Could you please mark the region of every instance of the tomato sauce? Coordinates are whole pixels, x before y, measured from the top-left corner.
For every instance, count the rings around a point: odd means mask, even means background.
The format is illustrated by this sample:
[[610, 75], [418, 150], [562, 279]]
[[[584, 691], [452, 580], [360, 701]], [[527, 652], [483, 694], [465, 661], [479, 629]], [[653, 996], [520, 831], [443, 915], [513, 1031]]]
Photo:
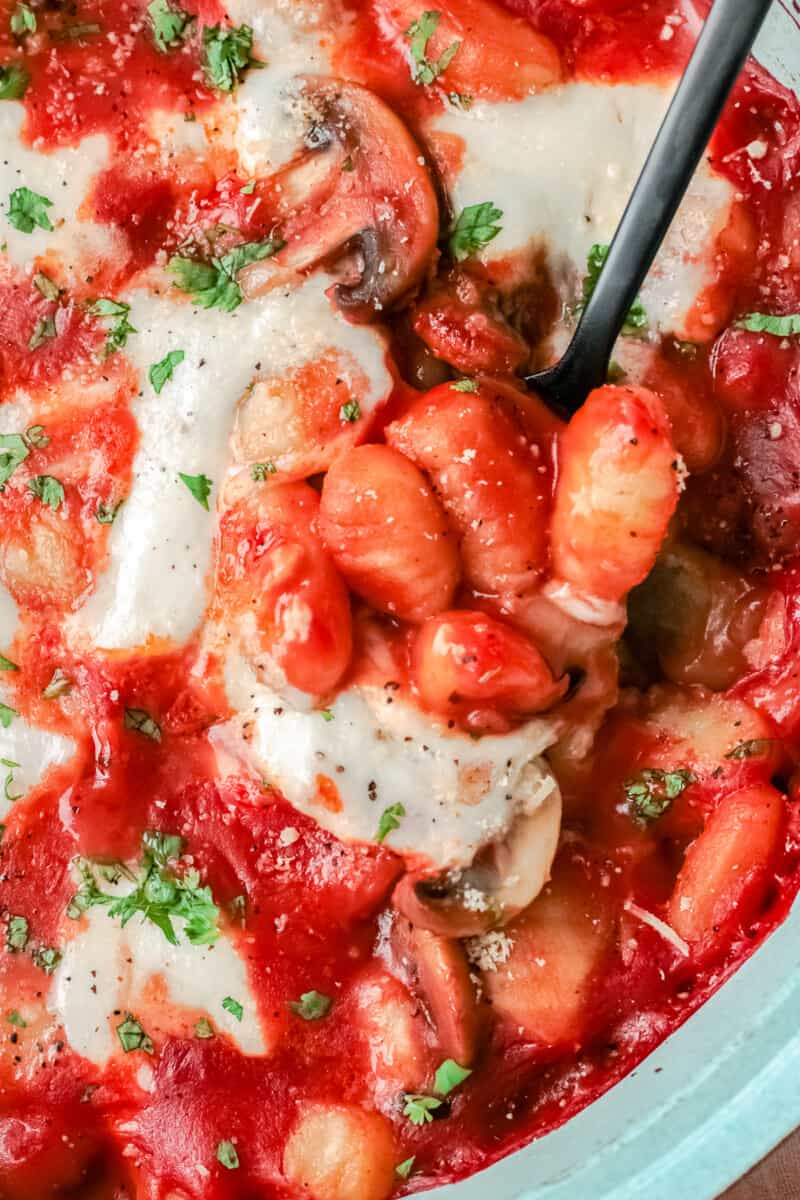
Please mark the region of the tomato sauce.
[[[618, 590], [594, 588], [613, 612], [605, 638], [546, 593], [564, 562], [592, 563], [590, 543], [550, 547], [552, 528], [578, 528], [567, 454], [591, 456], [592, 429], [565, 428], [516, 386], [527, 352], [525, 321], [502, 290], [519, 264], [433, 261], [386, 323], [397, 388], [364, 437], [402, 453], [424, 475], [460, 550], [441, 608], [467, 611], [477, 641], [423, 688], [419, 625], [442, 614], [398, 618], [388, 569], [364, 604], [361, 530], [338, 556], [324, 522], [350, 530], [318, 473], [299, 483], [279, 531], [243, 506], [218, 534], [209, 580], [221, 609], [263, 604], [258, 629], [289, 677], [298, 641], [309, 672], [331, 670], [329, 697], [372, 684], [475, 737], [518, 730], [523, 716], [491, 680], [523, 636], [531, 643], [517, 685], [528, 717], [563, 701], [563, 722], [549, 760], [565, 800], [561, 838], [547, 890], [515, 915], [489, 966], [461, 930], [441, 939], [461, 964], [476, 1033], [466, 1076], [448, 1091], [403, 1082], [377, 1017], [400, 994], [406, 1052], [422, 1081], [447, 1059], [436, 997], [396, 949], [407, 917], [392, 902], [409, 865], [386, 844], [341, 841], [243, 764], [214, 731], [232, 715], [219, 664], [200, 636], [105, 652], [75, 640], [71, 620], [109, 562], [110, 526], [137, 473], [139, 377], [123, 356], [104, 352], [108, 329], [91, 310], [96, 297], [139, 286], [172, 255], [263, 241], [281, 226], [281, 185], [182, 153], [165, 168], [146, 125], [156, 109], [200, 123], [218, 99], [201, 67], [201, 29], [228, 20], [218, 0], [185, 0], [194, 30], [167, 59], [154, 47], [140, 0], [82, 0], [74, 6], [38, 7], [39, 28], [25, 41], [7, 32], [13, 4], [0, 5], [0, 62], [26, 68], [24, 143], [45, 152], [105, 133], [113, 151], [84, 205], [87, 217], [119, 235], [119, 256], [50, 300], [24, 271], [5, 266], [0, 280], [0, 412], [29, 388], [49, 416], [0, 494], [0, 577], [22, 614], [2, 677], [4, 708], [77, 747], [9, 808], [0, 845], [0, 910], [7, 944], [0, 954], [0, 1196], [220, 1200], [228, 1198], [382, 1200], [462, 1178], [555, 1129], [613, 1086], [706, 1001], [786, 917], [800, 885], [797, 767], [800, 753], [800, 567], [800, 432], [797, 340], [736, 327], [745, 313], [796, 314], [800, 303], [800, 199], [794, 185], [800, 151], [800, 103], [756, 64], [747, 65], [710, 147], [710, 165], [736, 188], [735, 211], [715, 247], [716, 283], [698, 299], [691, 342], [663, 336], [638, 384], [596, 392], [597, 421], [638, 431], [619, 452], [620, 470], [652, 469], [664, 492], [654, 525], [623, 530], [641, 544], [669, 536], [653, 575], [626, 558]], [[233, 1036], [151, 1028], [156, 1050], [114, 1055], [102, 1066], [70, 1046], [50, 991], [76, 886], [75, 860], [136, 864], [148, 830], [184, 839], [179, 880], [196, 868], [218, 907], [220, 927], [242, 961], [269, 1053], [244, 1053]], [[564, 81], [638, 83], [674, 77], [686, 62], [703, 18], [664, 0], [501, 0], [492, 12], [548, 40]], [[426, 154], [426, 122], [446, 104], [439, 91], [414, 84], [399, 22], [409, 4], [344, 0], [333, 70], [380, 96], [417, 137], [426, 172], [443, 145]], [[389, 1185], [339, 1195], [286, 1177], [285, 1148], [307, 1110], [380, 1112], [395, 1146]], [[455, 382], [461, 415], [448, 433], [507, 440], [475, 488], [466, 441], [457, 485], [426, 442], [422, 392], [448, 405]], [[39, 578], [26, 571], [28, 530], [61, 546]], [[693, 891], [701, 853], [734, 866], [704, 897]], [[496, 544], [529, 522], [524, 561], [496, 566]], [[296, 594], [324, 610], [300, 637], [284, 610]], [[319, 773], [319, 808], [341, 809], [335, 774]], [[519, 100], [500, 70], [484, 83], [491, 102]], [[323, 1019], [303, 1019], [296, 1004], [317, 992], [331, 1003]], [[540, 321], [553, 323], [558, 303], [552, 280], [541, 280]], [[43, 477], [63, 484], [63, 499], [48, 509], [35, 490]], [[12, 800], [19, 764], [2, 759], [0, 786]], [[157, 972], [148, 984], [167, 1006], [180, 1002]], [[37, 323], [52, 317], [58, 336], [31, 347]], [[525, 458], [525, 488], [506, 485], [515, 455]], [[491, 577], [513, 569], [521, 580], [501, 595]], [[427, 1118], [411, 1121], [403, 1105], [432, 1099]], [[25, 914], [25, 943], [11, 943], [11, 919]], [[507, 493], [532, 497], [525, 513], [504, 506]], [[531, 985], [513, 989], [517, 953]], [[594, 741], [579, 754], [570, 721]], [[483, 653], [489, 666], [476, 685], [471, 667]], [[472, 38], [475, 0], [459, 14]], [[620, 544], [622, 524], [593, 535]], [[459, 390], [462, 372], [481, 376]]]

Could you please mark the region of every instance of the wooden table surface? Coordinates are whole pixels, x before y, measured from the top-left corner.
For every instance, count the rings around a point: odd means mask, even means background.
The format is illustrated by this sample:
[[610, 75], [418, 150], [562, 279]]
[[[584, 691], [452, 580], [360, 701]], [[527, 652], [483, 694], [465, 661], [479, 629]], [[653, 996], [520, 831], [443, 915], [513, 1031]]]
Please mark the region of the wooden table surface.
[[800, 1131], [798, 1131], [741, 1181], [725, 1193], [719, 1200], [800, 1200]]

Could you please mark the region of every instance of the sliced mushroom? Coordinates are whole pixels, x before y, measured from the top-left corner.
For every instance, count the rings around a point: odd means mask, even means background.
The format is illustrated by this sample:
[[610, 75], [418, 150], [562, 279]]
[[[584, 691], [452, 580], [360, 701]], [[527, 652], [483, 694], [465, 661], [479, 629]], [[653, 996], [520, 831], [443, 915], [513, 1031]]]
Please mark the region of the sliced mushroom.
[[434, 876], [409, 873], [402, 878], [393, 895], [393, 904], [415, 926], [443, 937], [458, 938], [479, 935], [507, 923], [536, 897], [548, 879], [560, 832], [561, 797], [556, 785], [534, 811], [519, 815], [504, 838], [483, 850], [471, 865], [463, 870]]
[[460, 942], [417, 927], [401, 917], [394, 921], [391, 937], [393, 953], [409, 987], [421, 1002], [435, 1031], [439, 1048], [444, 1056], [452, 1058], [463, 1066], [469, 1065], [475, 1057], [480, 1031], [479, 1013], [466, 954]]
[[272, 179], [272, 189], [285, 247], [276, 257], [251, 266], [239, 277], [248, 296], [261, 294], [294, 273], [306, 271], [320, 264], [334, 268], [339, 279], [332, 289], [333, 300], [356, 323], [372, 320], [407, 296], [419, 284], [435, 253], [439, 222], [436, 196], [416, 143], [399, 118], [371, 92], [354, 84], [327, 77], [307, 77], [301, 81], [303, 99], [317, 114], [301, 154]]

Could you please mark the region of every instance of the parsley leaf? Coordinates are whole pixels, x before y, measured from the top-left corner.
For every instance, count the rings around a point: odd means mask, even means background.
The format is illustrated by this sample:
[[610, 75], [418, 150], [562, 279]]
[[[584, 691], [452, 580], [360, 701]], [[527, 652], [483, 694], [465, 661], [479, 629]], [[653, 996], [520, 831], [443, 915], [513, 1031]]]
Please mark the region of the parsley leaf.
[[[587, 260], [587, 273], [583, 281], [583, 300], [578, 312], [586, 305], [593, 294], [609, 254], [609, 245], [596, 243], [590, 249]], [[629, 310], [621, 331], [624, 336], [636, 336], [648, 327], [648, 316], [641, 302], [638, 297]]]
[[61, 952], [55, 948], [51, 947], [39, 947], [33, 951], [31, 958], [35, 965], [49, 975], [53, 973], [61, 960], [62, 956]]
[[184, 361], [185, 355], [184, 350], [174, 350], [168, 352], [164, 358], [150, 367], [149, 374], [149, 380], [156, 394], [160, 394], [166, 382], [172, 378], [175, 368]]
[[144, 710], [136, 708], [126, 708], [124, 714], [124, 725], [126, 729], [138, 732], [156, 742], [160, 742], [162, 737], [161, 728], [151, 715]]
[[13, 915], [9, 917], [6, 932], [6, 948], [12, 952], [16, 952], [24, 950], [27, 944], [29, 936], [29, 926], [26, 918], [19, 915]]
[[18, 665], [14, 663], [3, 655], [0, 653], [0, 671], [18, 671], [19, 669]]
[[326, 1016], [329, 1012], [332, 1005], [331, 998], [313, 990], [302, 994], [299, 1001], [289, 1001], [289, 1008], [297, 1015], [307, 1021], [318, 1020]]
[[22, 1017], [18, 1010], [14, 1009], [9, 1011], [6, 1016], [8, 1023], [19, 1028], [23, 1029], [27, 1027], [27, 1022]]
[[0, 493], [4, 488], [6, 483], [14, 472], [28, 456], [30, 452], [25, 440], [20, 434], [8, 434], [0, 436]]
[[626, 782], [624, 788], [629, 804], [631, 815], [643, 823], [655, 821], [669, 811], [674, 800], [691, 784], [695, 782], [695, 776], [687, 770], [682, 769], [668, 772], [657, 768], [643, 768], [637, 775]]
[[32, 233], [37, 226], [47, 231], [54, 229], [46, 210], [54, 206], [51, 201], [25, 187], [21, 187], [14, 190], [9, 197], [9, 208], [6, 214], [9, 223], [19, 231], [28, 234]]
[[208, 498], [211, 492], [214, 482], [203, 474], [193, 476], [178, 472], [179, 478], [202, 507], [209, 511]]
[[60, 294], [60, 289], [50, 277], [41, 272], [37, 272], [33, 278], [34, 285], [44, 299], [51, 301], [58, 301]]
[[772, 739], [761, 738], [740, 742], [724, 756], [728, 760], [741, 760], [763, 755], [769, 753], [772, 745]]
[[461, 393], [477, 394], [479, 390], [479, 386], [476, 381], [469, 379], [462, 379], [451, 383], [451, 390]]
[[356, 423], [361, 417], [361, 410], [358, 401], [350, 400], [345, 403], [341, 406], [339, 414], [340, 420], [350, 423]]
[[243, 1007], [235, 998], [228, 996], [223, 999], [222, 1006], [225, 1010], [232, 1014], [237, 1021], [241, 1022], [243, 1017]]
[[0, 66], [0, 100], [14, 100], [23, 98], [30, 81], [29, 73], [21, 66], [17, 64], [12, 64], [8, 66]]
[[4, 781], [3, 792], [6, 800], [12, 803], [21, 798], [23, 793], [19, 793], [15, 795], [11, 793], [10, 789], [13, 783], [13, 771], [20, 768], [20, 764], [12, 760], [4, 758], [0, 758], [0, 765], [6, 767], [8, 771]]
[[19, 715], [17, 711], [4, 703], [0, 702], [0, 727], [7, 729], [9, 728], [14, 717]]
[[375, 837], [375, 841], [380, 844], [384, 841], [388, 834], [399, 828], [403, 817], [407, 814], [405, 808], [401, 803], [397, 803], [385, 808], [379, 819], [378, 828]]
[[440, 1064], [436, 1072], [434, 1082], [434, 1090], [441, 1095], [446, 1096], [471, 1075], [471, 1070], [462, 1067], [452, 1059], [447, 1059]]
[[441, 13], [437, 11], [426, 11], [407, 28], [404, 36], [410, 39], [410, 50], [413, 62], [412, 69], [412, 78], [418, 85], [430, 85], [446, 70], [459, 50], [461, 42], [457, 40], [444, 50], [437, 61], [430, 59], [427, 54], [428, 44], [439, 26]]
[[105, 357], [126, 346], [128, 335], [138, 332], [129, 322], [130, 304], [103, 297], [89, 303], [88, 308], [89, 313], [99, 319], [110, 319], [113, 323], [108, 330], [104, 350]]
[[31, 492], [46, 505], [54, 511], [58, 510], [65, 498], [64, 488], [61, 482], [53, 476], [45, 475], [39, 475], [29, 480], [28, 487]]
[[32, 351], [37, 349], [48, 341], [54, 339], [57, 335], [57, 331], [55, 323], [55, 318], [53, 313], [38, 319], [28, 343], [28, 349]]
[[253, 28], [245, 24], [237, 28], [233, 27], [223, 30], [220, 25], [203, 28], [203, 64], [208, 82], [213, 88], [225, 92], [233, 92], [240, 81], [241, 77], [248, 68], [259, 67], [265, 65], [251, 57], [253, 41]]
[[277, 467], [271, 462], [253, 464], [251, 468], [251, 475], [254, 481], [263, 482], [268, 475], [277, 473]]
[[95, 513], [95, 517], [98, 523], [105, 525], [109, 525], [113, 523], [119, 510], [123, 503], [121, 499], [116, 504], [100, 502]]
[[239, 190], [241, 195], [252, 195], [254, 192], [256, 184], [256, 179], [254, 178], [249, 180], [247, 184], [243, 185]]
[[20, 37], [29, 32], [35, 32], [37, 28], [37, 22], [36, 15], [26, 3], [18, 3], [11, 17], [10, 23], [10, 27], [13, 34]]
[[408, 1179], [414, 1164], [416, 1156], [414, 1155], [395, 1166], [395, 1174], [402, 1179]]
[[154, 1054], [154, 1045], [151, 1038], [145, 1032], [142, 1026], [131, 1013], [127, 1012], [123, 1021], [115, 1028], [123, 1050], [126, 1054], [138, 1050], [150, 1055]]
[[188, 34], [193, 18], [181, 9], [170, 7], [168, 0], [152, 0], [147, 9], [147, 14], [152, 27], [155, 45], [160, 52], [165, 53], [171, 48], [177, 46]]
[[442, 1100], [429, 1096], [417, 1094], [405, 1094], [403, 1113], [415, 1126], [420, 1126], [433, 1121], [432, 1113], [442, 1106]]
[[29, 449], [40, 448], [45, 448], [50, 444], [50, 439], [44, 432], [44, 425], [36, 424], [27, 428], [22, 436], [25, 443]]
[[238, 1168], [240, 1164], [236, 1148], [231, 1140], [223, 1140], [218, 1143], [216, 1150], [216, 1158], [227, 1170], [234, 1170]]
[[227, 312], [233, 312], [244, 300], [236, 276], [245, 266], [272, 256], [286, 244], [278, 238], [270, 238], [265, 241], [241, 244], [220, 258], [212, 258], [210, 263], [201, 262], [187, 257], [173, 256], [166, 267], [176, 278], [176, 287], [192, 296], [193, 301], [201, 308], [218, 308]]
[[737, 328], [753, 332], [763, 332], [782, 337], [800, 335], [800, 314], [777, 316], [759, 313], [752, 313], [746, 315], [735, 323]]
[[462, 210], [451, 229], [448, 244], [452, 257], [457, 261], [463, 261], [484, 247], [500, 233], [502, 227], [496, 223], [504, 214], [491, 201], [469, 206]]

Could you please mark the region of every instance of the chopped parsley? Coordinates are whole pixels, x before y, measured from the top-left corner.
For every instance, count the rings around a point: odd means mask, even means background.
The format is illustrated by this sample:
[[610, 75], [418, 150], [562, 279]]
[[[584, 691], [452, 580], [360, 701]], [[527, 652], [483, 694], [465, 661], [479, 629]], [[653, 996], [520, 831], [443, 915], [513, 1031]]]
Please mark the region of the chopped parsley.
[[771, 739], [761, 738], [744, 741], [739, 743], [735, 747], [725, 754], [725, 758], [729, 760], [742, 760], [763, 755], [769, 753], [772, 745]]
[[124, 725], [126, 729], [138, 732], [156, 742], [160, 742], [162, 737], [161, 728], [151, 715], [146, 710], [135, 708], [126, 708], [124, 714]]
[[13, 473], [29, 455], [30, 450], [23, 436], [16, 434], [0, 435], [0, 493], [2, 491]]
[[761, 332], [780, 337], [787, 337], [800, 335], [800, 314], [778, 316], [759, 313], [750, 313], [736, 322], [736, 328], [752, 332]]
[[479, 386], [476, 381], [469, 379], [462, 379], [451, 383], [451, 390], [461, 393], [467, 393], [474, 394], [479, 392]]
[[0, 66], [0, 100], [17, 100], [23, 97], [28, 87], [30, 80], [28, 72], [21, 66], [17, 64], [13, 64], [6, 66]]
[[434, 1090], [441, 1095], [446, 1096], [470, 1076], [472, 1070], [462, 1067], [452, 1059], [447, 1059], [440, 1064], [436, 1072], [434, 1082]]
[[207, 80], [212, 87], [223, 92], [233, 92], [247, 69], [261, 67], [266, 65], [251, 57], [253, 42], [253, 29], [244, 23], [243, 25], [222, 30], [220, 25], [203, 28], [203, 64]]
[[113, 523], [123, 502], [122, 500], [115, 503], [108, 503], [100, 502], [95, 513], [95, 517], [98, 523], [105, 525], [109, 525]]
[[358, 401], [350, 400], [341, 406], [339, 416], [341, 420], [350, 423], [355, 423], [360, 419], [362, 414]]
[[50, 700], [55, 699], [70, 692], [73, 686], [73, 682], [60, 667], [56, 667], [49, 682], [43, 690], [42, 695], [44, 699]]
[[420, 1126], [433, 1121], [433, 1112], [441, 1107], [443, 1101], [434, 1097], [417, 1094], [405, 1094], [403, 1113], [415, 1126]]
[[194, 302], [201, 308], [217, 308], [230, 313], [242, 303], [243, 297], [237, 278], [239, 272], [246, 266], [270, 257], [279, 251], [285, 243], [276, 237], [261, 242], [243, 243], [219, 258], [215, 257], [208, 263], [181, 256], [173, 256], [166, 267], [176, 279], [176, 286], [182, 291], [191, 295]]
[[44, 504], [54, 511], [58, 510], [65, 498], [65, 494], [63, 484], [53, 476], [45, 475], [37, 475], [28, 482], [28, 489]]
[[19, 187], [12, 192], [9, 199], [9, 208], [6, 214], [8, 221], [13, 227], [21, 232], [28, 234], [32, 233], [36, 227], [52, 232], [54, 228], [47, 213], [47, 209], [52, 208], [54, 204], [49, 199], [25, 187]]
[[76, 860], [82, 883], [69, 904], [66, 914], [74, 920], [94, 906], [106, 906], [110, 918], [119, 918], [123, 927], [137, 914], [158, 927], [171, 945], [179, 945], [179, 940], [173, 924], [174, 917], [182, 919], [185, 939], [193, 945], [213, 945], [219, 937], [219, 910], [208, 887], [200, 885], [199, 872], [190, 869], [180, 876], [173, 867], [182, 853], [183, 843], [181, 837], [147, 830], [142, 837], [142, 853], [137, 874], [122, 867], [119, 877], [124, 873], [136, 884], [135, 888], [127, 895], [115, 895], [102, 891], [97, 876], [102, 873], [102, 868], [85, 860]]
[[203, 474], [193, 476], [178, 472], [179, 478], [185, 485], [193, 496], [202, 507], [209, 511], [208, 498], [211, 492], [214, 482]]
[[34, 275], [33, 280], [34, 285], [45, 300], [52, 301], [57, 301], [60, 296], [60, 289], [51, 278], [42, 272], [39, 272]]
[[460, 48], [461, 42], [457, 40], [450, 44], [435, 61], [427, 55], [429, 41], [434, 35], [440, 23], [441, 13], [437, 11], [426, 11], [407, 28], [404, 36], [410, 40], [410, 51], [412, 59], [412, 80], [419, 85], [430, 85], [446, 70]]
[[483, 248], [498, 235], [502, 227], [497, 223], [503, 216], [503, 212], [491, 202], [484, 202], [464, 208], [450, 230], [448, 244], [451, 255], [457, 261], [462, 261]]
[[263, 482], [268, 475], [277, 473], [277, 469], [272, 462], [255, 463], [251, 468], [251, 475], [255, 482]]
[[226, 996], [222, 1002], [222, 1007], [232, 1015], [240, 1023], [243, 1017], [243, 1006], [234, 997]]
[[332, 1004], [331, 998], [313, 990], [302, 994], [299, 1001], [291, 1001], [288, 1006], [296, 1015], [307, 1021], [318, 1020], [326, 1016], [330, 1011]]
[[12, 32], [16, 37], [21, 37], [28, 33], [36, 32], [37, 26], [37, 22], [36, 15], [28, 5], [24, 3], [18, 3], [11, 17], [10, 26]]
[[626, 782], [624, 788], [631, 815], [641, 822], [648, 823], [656, 820], [669, 811], [673, 802], [696, 778], [686, 769], [667, 771], [656, 768], [643, 768], [637, 775]]
[[7, 1023], [22, 1029], [26, 1028], [27, 1024], [17, 1009], [13, 1009], [8, 1012], [6, 1016]]
[[375, 838], [376, 843], [382, 843], [389, 834], [398, 828], [406, 814], [406, 810], [402, 803], [396, 803], [384, 809], [380, 817]]
[[210, 1039], [214, 1037], [215, 1033], [211, 1023], [207, 1018], [203, 1017], [196, 1021], [194, 1030], [196, 1039]]
[[57, 335], [57, 331], [55, 323], [55, 318], [52, 313], [38, 319], [28, 343], [28, 349], [33, 350], [37, 349], [48, 341], [54, 339]]
[[0, 702], [0, 727], [7, 729], [9, 728], [14, 717], [19, 715], [17, 711], [4, 703]]
[[256, 179], [254, 178], [240, 188], [240, 194], [245, 195], [252, 195], [254, 192], [256, 184]]
[[[587, 260], [587, 273], [584, 278], [582, 287], [583, 295], [582, 303], [578, 309], [579, 313], [585, 307], [594, 292], [609, 254], [610, 245], [596, 243], [590, 249]], [[629, 311], [621, 331], [624, 336], [637, 336], [648, 327], [648, 316], [641, 302], [637, 297]]]
[[132, 1013], [127, 1012], [123, 1021], [115, 1028], [123, 1050], [126, 1054], [138, 1050], [150, 1055], [154, 1054], [154, 1045], [151, 1038], [145, 1032], [142, 1026]]
[[91, 315], [101, 320], [108, 320], [112, 323], [106, 327], [107, 331], [104, 353], [106, 357], [123, 348], [127, 343], [128, 335], [138, 332], [129, 322], [130, 305], [124, 302], [116, 301], [106, 297], [102, 297], [89, 303], [88, 310]]
[[29, 449], [40, 448], [45, 448], [50, 444], [50, 439], [44, 432], [44, 426], [39, 424], [28, 427], [22, 436], [25, 443]]
[[7, 770], [7, 774], [4, 781], [3, 790], [4, 797], [7, 801], [12, 803], [21, 798], [22, 793], [12, 794], [10, 790], [13, 783], [13, 771], [20, 768], [20, 764], [16, 761], [4, 758], [0, 758], [0, 765], [4, 766]]
[[166, 53], [172, 48], [178, 46], [189, 33], [193, 19], [190, 15], [178, 7], [171, 7], [167, 0], [152, 0], [147, 9], [147, 14], [152, 28], [155, 45], [160, 52]]
[[174, 350], [168, 352], [164, 358], [150, 367], [149, 374], [149, 380], [156, 394], [160, 394], [166, 382], [172, 379], [175, 368], [184, 361], [185, 355], [184, 350]]
[[61, 960], [62, 956], [61, 952], [55, 948], [51, 947], [39, 947], [33, 951], [31, 956], [33, 963], [48, 975], [53, 973]]
[[332, 722], [335, 718], [334, 713], [328, 708], [321, 710], [321, 715], [324, 721], [328, 722]]
[[400, 1178], [405, 1180], [409, 1177], [415, 1161], [416, 1156], [414, 1155], [395, 1166], [395, 1174]]
[[240, 1164], [237, 1151], [232, 1141], [228, 1140], [223, 1140], [218, 1143], [216, 1150], [216, 1158], [227, 1170], [234, 1170], [238, 1168]]
[[0, 654], [0, 671], [18, 671], [19, 667], [4, 655]]
[[23, 951], [28, 943], [29, 933], [29, 926], [26, 918], [19, 915], [13, 915], [9, 917], [6, 932], [6, 948], [12, 952], [16, 952]]

